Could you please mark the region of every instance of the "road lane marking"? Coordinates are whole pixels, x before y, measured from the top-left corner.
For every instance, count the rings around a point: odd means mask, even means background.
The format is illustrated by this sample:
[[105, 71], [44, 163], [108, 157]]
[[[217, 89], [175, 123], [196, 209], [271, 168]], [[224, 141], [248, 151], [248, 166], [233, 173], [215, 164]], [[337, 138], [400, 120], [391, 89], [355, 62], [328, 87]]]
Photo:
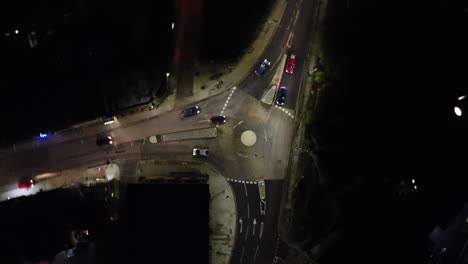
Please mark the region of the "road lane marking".
[[264, 224], [263, 220], [260, 224], [260, 228], [259, 237], [260, 239], [262, 237], [264, 225]]
[[245, 250], [245, 246], [243, 246], [241, 255], [240, 259], [240, 263], [242, 263], [242, 261], [244, 254]]
[[254, 255], [254, 258], [253, 258], [255, 262], [257, 254], [258, 253], [259, 245], [257, 245]]
[[236, 89], [236, 87], [233, 87], [233, 88], [230, 93], [226, 101], [225, 102], [223, 109], [223, 110], [222, 110], [220, 115], [223, 115], [224, 113], [224, 111], [226, 108], [233, 94]]
[[254, 218], [253, 223], [253, 231], [252, 236], [255, 236], [255, 229], [257, 222], [256, 223], [256, 218]]
[[240, 121], [235, 125], [233, 126], [233, 130], [238, 126], [244, 122], [245, 121]]
[[249, 203], [247, 203], [247, 219], [250, 219], [250, 210]]
[[242, 218], [239, 218], [240, 230], [240, 234], [242, 234], [242, 230], [243, 222]]
[[238, 152], [236, 152], [237, 155], [245, 158], [248, 158], [248, 155], [243, 154]]
[[249, 228], [249, 225], [247, 225], [245, 236], [245, 241], [247, 241]]
[[287, 111], [287, 109], [280, 106], [275, 105], [275, 107], [282, 111], [286, 114], [293, 119], [294, 119], [294, 117], [291, 112], [290, 113], [288, 109]]
[[244, 181], [244, 188], [246, 196], [247, 198], [248, 196], [246, 185]]
[[287, 42], [287, 47], [290, 48], [291, 47], [291, 43], [293, 38], [293, 34], [294, 35], [292, 31], [289, 35]]

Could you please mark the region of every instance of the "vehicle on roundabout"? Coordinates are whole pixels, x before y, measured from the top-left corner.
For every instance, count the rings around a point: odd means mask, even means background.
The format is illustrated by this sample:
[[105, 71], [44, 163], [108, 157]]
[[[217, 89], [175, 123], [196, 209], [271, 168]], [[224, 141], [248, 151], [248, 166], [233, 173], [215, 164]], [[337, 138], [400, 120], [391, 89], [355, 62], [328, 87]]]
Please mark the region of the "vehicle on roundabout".
[[212, 123], [219, 124], [224, 124], [226, 121], [226, 117], [224, 116], [212, 116], [214, 117], [210, 117], [212, 118], [210, 119]]
[[200, 113], [201, 112], [201, 108], [197, 105], [190, 108], [185, 109], [181, 112], [181, 116], [184, 117], [189, 117], [194, 116]]

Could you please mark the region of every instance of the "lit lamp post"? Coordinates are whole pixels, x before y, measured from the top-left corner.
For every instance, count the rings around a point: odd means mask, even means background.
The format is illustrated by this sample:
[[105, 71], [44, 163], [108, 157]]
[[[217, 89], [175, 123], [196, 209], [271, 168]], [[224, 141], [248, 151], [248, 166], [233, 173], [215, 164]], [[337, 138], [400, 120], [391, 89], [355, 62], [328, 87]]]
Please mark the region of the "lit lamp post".
[[463, 113], [462, 112], [462, 108], [466, 103], [464, 99], [467, 97], [464, 95], [458, 97], [456, 106], [454, 108], [455, 115], [458, 115], [456, 116], [461, 117]]
[[170, 74], [168, 71], [166, 74], [166, 90], [168, 90], [168, 79], [170, 75]]

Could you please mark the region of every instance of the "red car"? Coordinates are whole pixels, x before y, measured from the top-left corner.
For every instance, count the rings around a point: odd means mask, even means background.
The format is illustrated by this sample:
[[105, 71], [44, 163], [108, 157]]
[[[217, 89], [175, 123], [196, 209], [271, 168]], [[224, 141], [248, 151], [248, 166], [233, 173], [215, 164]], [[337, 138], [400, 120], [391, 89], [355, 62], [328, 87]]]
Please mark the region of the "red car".
[[294, 71], [296, 58], [296, 54], [292, 52], [290, 52], [287, 59], [285, 72], [289, 74], [292, 74]]
[[18, 188], [23, 189], [28, 189], [33, 187], [34, 185], [34, 181], [32, 179], [28, 179], [30, 180], [23, 181], [18, 184]]

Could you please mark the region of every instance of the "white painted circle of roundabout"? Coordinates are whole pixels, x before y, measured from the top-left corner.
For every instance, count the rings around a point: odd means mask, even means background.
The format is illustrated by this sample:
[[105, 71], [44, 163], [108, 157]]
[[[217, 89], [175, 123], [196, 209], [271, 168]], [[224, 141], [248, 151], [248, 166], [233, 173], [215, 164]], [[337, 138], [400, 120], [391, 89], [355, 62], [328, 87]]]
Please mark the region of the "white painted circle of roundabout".
[[255, 144], [257, 139], [256, 135], [253, 131], [249, 130], [245, 131], [241, 134], [241, 141], [245, 146], [249, 146], [249, 147], [254, 145]]

